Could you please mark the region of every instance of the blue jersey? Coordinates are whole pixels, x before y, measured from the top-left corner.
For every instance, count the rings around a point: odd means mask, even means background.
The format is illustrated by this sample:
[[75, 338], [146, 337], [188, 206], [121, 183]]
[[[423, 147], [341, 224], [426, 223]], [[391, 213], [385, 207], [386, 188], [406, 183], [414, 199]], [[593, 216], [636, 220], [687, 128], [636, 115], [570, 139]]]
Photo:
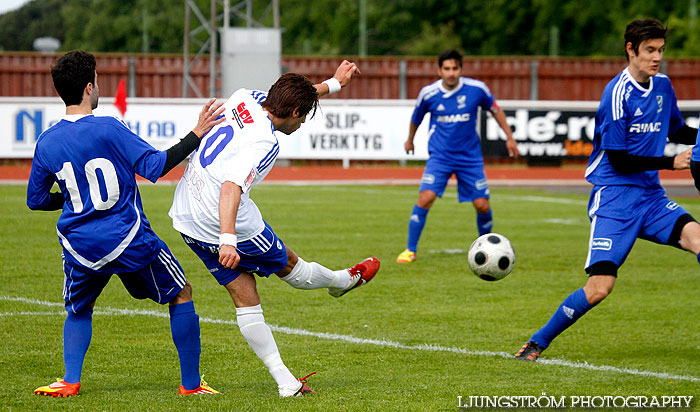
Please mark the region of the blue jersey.
[[[159, 241], [151, 229], [143, 210], [135, 179], [135, 173], [155, 183], [163, 171], [167, 154], [155, 149], [128, 129], [125, 124], [113, 117], [103, 117], [71, 115], [66, 117], [40, 135], [36, 145], [27, 192], [27, 205], [33, 209], [40, 209], [48, 204], [51, 187], [57, 181], [64, 199], [63, 209], [57, 223], [57, 233], [64, 252], [64, 260], [73, 265], [78, 265], [100, 272], [126, 272], [136, 270], [152, 262], [158, 253]], [[109, 262], [113, 264], [103, 268]]]
[[648, 188], [661, 187], [658, 170], [654, 170], [620, 175], [611, 165], [606, 154], [606, 150], [625, 150], [631, 155], [659, 157], [663, 156], [669, 133], [673, 133], [685, 124], [677, 105], [677, 98], [667, 75], [659, 74], [650, 78], [648, 89], [643, 87], [630, 75], [627, 68], [608, 83], [604, 91], [595, 119], [594, 147], [586, 171], [586, 179], [592, 184], [601, 186], [618, 185], [630, 185]]
[[480, 140], [476, 130], [478, 110], [480, 106], [484, 110], [490, 110], [495, 101], [489, 89], [483, 82], [469, 78], [462, 77], [455, 89], [449, 91], [444, 88], [441, 79], [423, 88], [419, 94], [411, 120], [414, 125], [420, 125], [426, 113], [431, 113], [430, 121], [428, 151], [431, 158], [443, 162], [469, 166], [483, 165], [483, 158]]

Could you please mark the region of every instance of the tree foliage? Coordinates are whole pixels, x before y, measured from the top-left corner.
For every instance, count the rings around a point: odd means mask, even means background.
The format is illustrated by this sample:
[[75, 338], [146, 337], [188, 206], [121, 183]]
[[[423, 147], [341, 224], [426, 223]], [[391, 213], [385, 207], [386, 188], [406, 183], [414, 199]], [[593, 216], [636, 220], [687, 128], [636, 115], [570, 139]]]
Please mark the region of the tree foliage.
[[[445, 0], [404, 0], [382, 1], [366, 0], [366, 10], [368, 49], [370, 55], [433, 55], [442, 48], [455, 47], [470, 55], [547, 55], [553, 52], [565, 56], [621, 56], [623, 48], [622, 34], [627, 23], [635, 18], [657, 17], [671, 28], [666, 53], [671, 56], [700, 56], [700, 23], [695, 21], [690, 10], [691, 0], [516, 0], [463, 1]], [[7, 50], [31, 50], [34, 37], [52, 36], [62, 40], [62, 50], [78, 48], [102, 52], [140, 52], [181, 53], [184, 31], [184, 1], [160, 0], [34, 0], [17, 10], [0, 16], [0, 48]], [[319, 0], [281, 0], [280, 5], [280, 18], [283, 31], [283, 54], [353, 55], [358, 53], [360, 8], [359, 1]], [[272, 26], [271, 0], [253, 0], [254, 18], [267, 26]], [[209, 17], [209, 0], [195, 0], [205, 19]], [[206, 39], [206, 33], [200, 33], [191, 50], [195, 53]], [[246, 25], [240, 15], [232, 17], [232, 25]], [[192, 19], [193, 29], [200, 24], [194, 14]]]

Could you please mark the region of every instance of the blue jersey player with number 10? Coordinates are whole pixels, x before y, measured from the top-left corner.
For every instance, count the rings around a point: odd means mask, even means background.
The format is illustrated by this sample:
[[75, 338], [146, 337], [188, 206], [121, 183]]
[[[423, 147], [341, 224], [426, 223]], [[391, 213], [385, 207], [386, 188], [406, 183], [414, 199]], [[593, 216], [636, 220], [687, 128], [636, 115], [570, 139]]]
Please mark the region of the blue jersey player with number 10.
[[453, 174], [457, 177], [459, 202], [471, 201], [477, 213], [477, 227], [480, 235], [491, 232], [493, 222], [489, 199], [489, 190], [484, 169], [484, 163], [479, 136], [476, 131], [477, 118], [479, 109], [491, 112], [506, 136], [506, 147], [510, 157], [518, 157], [517, 146], [503, 111], [499, 107], [487, 86], [481, 81], [461, 76], [462, 66], [462, 55], [455, 50], [446, 50], [438, 56], [438, 74], [441, 79], [423, 88], [419, 94], [410, 124], [408, 139], [405, 143], [406, 154], [414, 151], [414, 136], [426, 113], [430, 113], [429, 138], [428, 148], [429, 156], [422, 179], [418, 199], [410, 215], [407, 246], [397, 259], [397, 263], [409, 263], [415, 261], [418, 242], [425, 224], [428, 212], [437, 197], [442, 197], [448, 181]]
[[549, 321], [531, 337], [515, 356], [518, 360], [535, 361], [553, 340], [611, 292], [615, 284], [619, 267], [624, 263], [637, 238], [680, 248], [695, 254], [700, 263], [700, 225], [680, 206], [669, 199], [660, 183], [658, 169], [688, 169], [691, 156], [691, 148], [673, 157], [663, 156], [667, 140], [677, 143], [693, 144], [698, 131], [684, 124], [669, 77], [659, 72], [666, 39], [667, 30], [657, 19], [634, 20], [627, 26], [625, 34], [625, 51], [629, 66], [609, 82], [603, 93], [595, 119], [594, 147], [586, 172], [586, 179], [593, 185], [588, 210], [591, 226], [585, 270], [589, 276], [585, 285], [571, 294], [563, 301]]
[[[113, 274], [117, 274], [129, 293], [138, 300], [148, 298], [160, 304], [169, 303], [171, 332], [180, 360], [182, 384], [178, 390], [181, 395], [218, 393], [202, 382], [199, 372], [200, 344], [199, 318], [195, 311], [189, 284], [180, 265], [166, 245], [152, 230], [143, 210], [135, 178], [137, 174], [153, 182], [163, 176], [199, 146], [201, 137], [215, 125], [223, 121], [223, 108], [212, 99], [205, 106], [193, 131], [167, 151], [158, 151], [132, 132], [123, 122], [113, 117], [94, 117], [92, 112], [98, 105], [99, 90], [94, 55], [81, 51], [72, 51], [59, 58], [51, 69], [54, 86], [66, 106], [66, 115], [57, 123], [41, 134], [36, 145], [27, 192], [27, 206], [33, 210], [63, 210], [57, 222], [57, 234], [63, 249], [63, 264], [64, 276], [63, 296], [67, 313], [63, 330], [64, 377], [49, 385], [36, 388], [35, 394], [57, 397], [75, 396], [79, 392], [83, 362], [91, 340], [93, 306]], [[61, 192], [50, 192], [55, 182]]]

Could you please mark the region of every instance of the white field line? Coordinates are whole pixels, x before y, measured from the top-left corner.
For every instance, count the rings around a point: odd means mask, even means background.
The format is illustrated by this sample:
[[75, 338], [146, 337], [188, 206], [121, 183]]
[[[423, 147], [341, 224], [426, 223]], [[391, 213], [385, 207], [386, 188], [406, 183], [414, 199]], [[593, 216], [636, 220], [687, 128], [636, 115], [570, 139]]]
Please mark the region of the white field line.
[[[269, 324], [270, 328], [275, 332], [300, 336], [308, 336], [323, 339], [351, 343], [418, 351], [443, 352], [475, 356], [484, 356], [505, 358], [512, 359], [512, 353], [474, 350], [425, 343], [418, 345], [409, 345], [382, 339], [367, 339], [346, 335], [310, 331], [302, 329], [277, 326]], [[567, 361], [562, 359], [538, 359], [537, 364], [554, 365], [587, 370], [610, 372], [661, 379], [666, 379], [695, 382], [700, 382], [700, 377], [647, 371], [634, 369]], [[136, 310], [104, 307], [96, 310], [96, 314], [111, 315], [125, 315], [129, 316], [138, 315], [151, 316], [165, 318], [169, 317], [166, 311]], [[0, 295], [0, 300], [52, 307], [63, 307], [63, 303], [45, 301], [20, 297]], [[37, 316], [44, 315], [55, 316], [60, 312], [0, 312], [0, 316]], [[215, 324], [237, 325], [236, 321], [200, 317], [200, 322]]]

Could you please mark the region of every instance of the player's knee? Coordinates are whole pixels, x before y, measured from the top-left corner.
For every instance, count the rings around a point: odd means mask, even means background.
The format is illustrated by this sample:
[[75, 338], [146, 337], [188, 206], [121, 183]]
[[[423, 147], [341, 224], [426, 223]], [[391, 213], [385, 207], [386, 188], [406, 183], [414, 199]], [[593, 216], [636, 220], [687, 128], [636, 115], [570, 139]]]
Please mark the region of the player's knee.
[[185, 303], [191, 301], [192, 301], [192, 288], [189, 282], [186, 282], [185, 286], [183, 288], [175, 297], [171, 303], [172, 304], [176, 304]]
[[430, 191], [423, 191], [419, 193], [417, 204], [418, 206], [424, 209], [429, 209], [433, 204], [438, 196], [434, 192]]
[[483, 201], [474, 201], [474, 206], [477, 213], [482, 214], [487, 214], [490, 210], [490, 206], [489, 201], [485, 200]]
[[597, 286], [585, 289], [586, 297], [587, 301], [592, 305], [595, 305], [599, 303], [603, 300], [611, 293], [613, 289], [613, 285], [607, 286], [601, 285], [597, 285]]

